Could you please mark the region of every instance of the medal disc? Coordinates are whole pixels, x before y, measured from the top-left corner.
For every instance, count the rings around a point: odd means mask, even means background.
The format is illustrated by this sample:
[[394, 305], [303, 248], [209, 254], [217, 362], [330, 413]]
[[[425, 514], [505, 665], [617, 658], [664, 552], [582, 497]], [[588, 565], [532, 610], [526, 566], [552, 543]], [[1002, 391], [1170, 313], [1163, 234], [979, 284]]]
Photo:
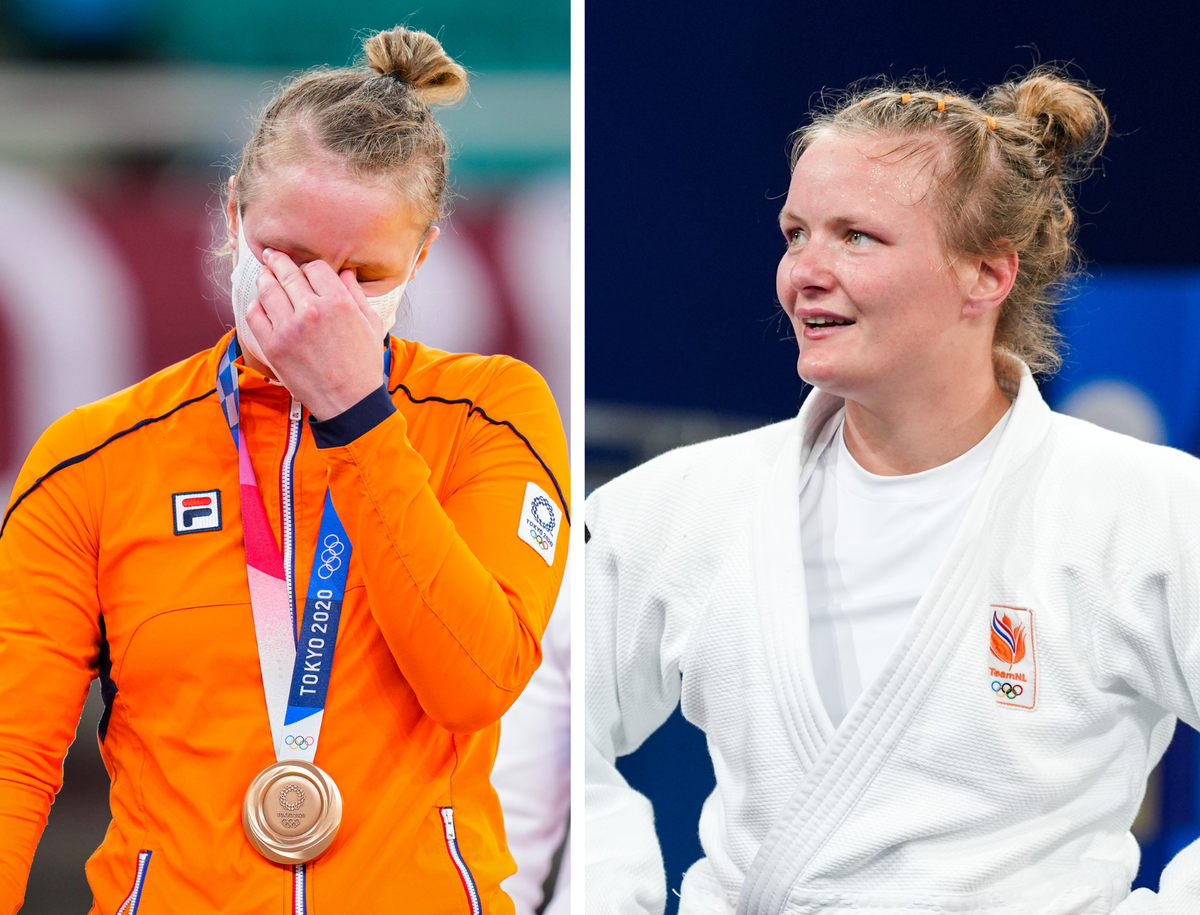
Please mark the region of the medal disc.
[[342, 805], [340, 793], [332, 778], [318, 767], [302, 760], [287, 760], [268, 766], [254, 779], [246, 793], [243, 808], [243, 825], [250, 843], [266, 858], [280, 864], [293, 865], [310, 861], [325, 851], [335, 838], [341, 821]]

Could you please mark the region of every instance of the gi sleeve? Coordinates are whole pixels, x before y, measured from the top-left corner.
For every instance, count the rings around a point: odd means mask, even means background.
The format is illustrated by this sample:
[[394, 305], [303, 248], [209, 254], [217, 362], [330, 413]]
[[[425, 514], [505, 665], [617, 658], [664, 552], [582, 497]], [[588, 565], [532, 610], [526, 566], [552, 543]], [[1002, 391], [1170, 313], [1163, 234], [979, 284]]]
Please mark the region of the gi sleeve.
[[[1122, 684], [1194, 727], [1200, 729], [1200, 465], [1190, 456], [1162, 448], [1152, 481], [1136, 491], [1138, 511], [1126, 519], [1127, 535], [1104, 557], [1112, 576], [1112, 592], [1096, 614], [1100, 624], [1094, 628], [1094, 649], [1103, 682]], [[1112, 915], [1164, 915], [1183, 912], [1200, 912], [1200, 843], [1199, 839], [1180, 850], [1161, 872], [1158, 892], [1139, 887], [1113, 909]]]
[[1200, 911], [1200, 839], [1177, 853], [1161, 874], [1158, 894], [1144, 887], [1135, 890], [1112, 910], [1111, 915], [1174, 915], [1180, 913]]
[[680, 699], [680, 675], [677, 663], [661, 656], [665, 609], [646, 598], [642, 557], [655, 553], [641, 551], [639, 538], [623, 527], [621, 512], [606, 512], [604, 489], [594, 494], [585, 505], [585, 655], [586, 731], [585, 788], [586, 842], [585, 853], [586, 912], [590, 915], [661, 915], [666, 904], [666, 877], [650, 802], [627, 783], [615, 766], [615, 758], [632, 752], [670, 716]]
[[33, 449], [17, 481], [0, 538], [0, 913], [10, 915], [20, 909], [34, 852], [45, 826], [52, 800], [62, 784], [62, 762], [75, 732], [97, 660], [100, 640], [95, 526], [85, 469], [75, 466], [55, 474], [33, 489], [14, 510], [16, 500], [61, 459], [52, 445], [72, 419], [70, 415], [52, 426]]
[[[399, 667], [428, 715], [451, 732], [472, 732], [496, 722], [517, 697], [540, 662], [540, 640], [560, 585], [567, 554], [569, 506], [560, 503], [569, 489], [565, 440], [554, 402], [543, 380], [529, 366], [505, 359], [472, 401], [477, 410], [451, 403], [455, 393], [445, 392], [437, 410], [455, 410], [467, 420], [459, 426], [446, 426], [444, 447], [456, 450], [453, 465], [439, 493], [432, 491], [430, 466], [410, 442], [405, 414], [394, 411], [355, 421], [362, 434], [341, 445], [317, 434], [318, 446], [328, 465], [330, 491], [361, 566], [371, 610]], [[552, 566], [518, 534], [527, 485], [534, 481], [555, 503], [555, 552]]]

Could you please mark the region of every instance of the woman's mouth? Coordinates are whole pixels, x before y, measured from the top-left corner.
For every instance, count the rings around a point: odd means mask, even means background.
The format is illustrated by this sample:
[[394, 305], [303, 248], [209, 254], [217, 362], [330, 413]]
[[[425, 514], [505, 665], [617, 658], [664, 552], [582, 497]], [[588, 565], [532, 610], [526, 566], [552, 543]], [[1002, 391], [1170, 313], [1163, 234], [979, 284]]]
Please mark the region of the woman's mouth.
[[838, 332], [839, 328], [855, 324], [853, 320], [829, 314], [821, 314], [801, 318], [804, 325], [803, 337], [809, 340], [822, 339]]

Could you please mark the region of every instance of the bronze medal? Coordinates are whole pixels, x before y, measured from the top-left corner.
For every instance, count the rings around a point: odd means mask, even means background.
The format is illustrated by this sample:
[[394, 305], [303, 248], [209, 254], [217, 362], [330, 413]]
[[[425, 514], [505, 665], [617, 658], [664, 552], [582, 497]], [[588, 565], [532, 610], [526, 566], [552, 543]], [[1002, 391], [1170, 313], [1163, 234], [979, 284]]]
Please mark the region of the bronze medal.
[[249, 841], [264, 857], [279, 864], [294, 865], [313, 860], [325, 851], [335, 838], [341, 822], [342, 804], [340, 793], [332, 778], [318, 767], [302, 760], [287, 760], [268, 766], [254, 779], [246, 793], [243, 806], [243, 825]]

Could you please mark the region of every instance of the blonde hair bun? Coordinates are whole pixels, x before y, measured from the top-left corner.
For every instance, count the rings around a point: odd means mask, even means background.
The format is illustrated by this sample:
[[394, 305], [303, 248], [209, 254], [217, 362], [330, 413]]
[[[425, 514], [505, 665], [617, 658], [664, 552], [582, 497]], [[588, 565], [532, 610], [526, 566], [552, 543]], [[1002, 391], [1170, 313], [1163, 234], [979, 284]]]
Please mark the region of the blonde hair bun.
[[448, 105], [459, 101], [467, 93], [468, 81], [466, 70], [447, 54], [438, 40], [426, 32], [398, 26], [392, 29], [375, 33], [365, 40], [363, 48], [366, 56], [367, 66], [382, 76], [395, 77], [409, 86], [426, 105]]
[[1025, 125], [1025, 129], [1040, 146], [1059, 171], [1086, 168], [1100, 152], [1109, 136], [1110, 124], [1108, 115], [1097, 93], [1050, 68], [1040, 68], [1020, 79], [995, 87], [983, 101], [984, 108], [998, 115], [1014, 115]]

